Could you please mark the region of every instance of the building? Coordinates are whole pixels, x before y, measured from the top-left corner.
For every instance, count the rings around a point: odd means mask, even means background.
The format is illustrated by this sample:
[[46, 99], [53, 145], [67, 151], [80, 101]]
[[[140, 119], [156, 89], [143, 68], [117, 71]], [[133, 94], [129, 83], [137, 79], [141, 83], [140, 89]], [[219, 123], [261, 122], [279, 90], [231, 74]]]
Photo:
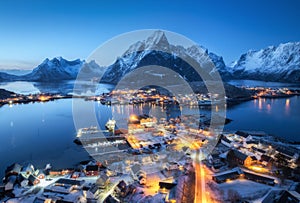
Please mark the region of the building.
[[97, 185], [93, 185], [86, 193], [86, 197], [88, 202], [97, 202], [98, 196], [99, 198], [100, 192], [99, 187]]
[[140, 120], [140, 124], [148, 128], [149, 128], [153, 127], [156, 123], [157, 122], [156, 119], [152, 118], [148, 117], [150, 118], [143, 118]]
[[221, 143], [226, 146], [230, 148], [233, 146], [233, 142], [227, 138], [227, 137], [223, 135], [221, 139]]
[[104, 201], [103, 203], [119, 203], [120, 201], [111, 195], [109, 195]]
[[259, 160], [261, 164], [270, 168], [272, 167], [273, 161], [274, 161], [272, 157], [266, 155], [262, 155], [260, 158], [260, 160]]
[[141, 165], [139, 164], [134, 164], [131, 168], [131, 172], [132, 176], [136, 179], [138, 179], [138, 175], [141, 170]]
[[1, 184], [0, 185], [0, 197], [1, 199], [3, 195], [4, 197], [5, 191], [5, 185]]
[[175, 162], [169, 162], [167, 163], [166, 164], [166, 170], [177, 170], [179, 168], [179, 164]]
[[255, 140], [247, 140], [249, 141], [245, 141], [243, 144], [244, 147], [247, 148], [251, 148], [252, 146], [257, 147], [255, 146], [259, 145], [259, 141]]
[[37, 177], [33, 175], [29, 175], [28, 180], [28, 184], [31, 185], [36, 185], [40, 183], [40, 181]]
[[25, 177], [21, 172], [18, 176], [18, 181], [21, 187], [25, 187], [28, 186], [29, 182], [27, 178], [28, 177]]
[[12, 191], [15, 184], [17, 180], [17, 176], [13, 175], [12, 175], [8, 177], [6, 182], [4, 190], [7, 192]]
[[245, 141], [252, 140], [252, 136], [248, 133], [243, 131], [238, 131], [234, 133], [237, 135]]
[[291, 149], [284, 147], [277, 147], [276, 150], [277, 152], [291, 159], [297, 160], [299, 158], [299, 154], [297, 153], [295, 153], [295, 151]]
[[97, 165], [87, 165], [85, 171], [86, 176], [98, 176], [99, 174], [99, 166]]
[[250, 166], [253, 162], [253, 161], [252, 157], [245, 154], [235, 149], [231, 150], [230, 150], [227, 155], [227, 161], [232, 165], [242, 165], [246, 167]]
[[64, 194], [68, 194], [72, 192], [73, 191], [77, 191], [83, 188], [83, 186], [85, 182], [84, 180], [77, 180], [61, 178], [54, 183], [50, 185], [48, 185], [45, 189], [44, 187], [44, 192], [50, 192]]
[[260, 156], [261, 156], [266, 153], [266, 151], [258, 148], [254, 146], [251, 147], [251, 148], [254, 153], [259, 155]]
[[129, 190], [129, 189], [125, 181], [123, 180], [121, 180], [117, 185], [115, 188], [115, 191], [119, 196], [124, 197], [128, 194]]
[[163, 182], [159, 182], [160, 192], [166, 194], [165, 202], [170, 203], [172, 202], [173, 203], [177, 202], [177, 198], [176, 194], [177, 188], [177, 184], [175, 183]]
[[106, 188], [110, 180], [110, 178], [105, 174], [101, 174], [101, 176], [96, 180], [96, 184], [99, 188], [103, 189]]
[[267, 177], [252, 173], [246, 172], [244, 170], [244, 177], [249, 180], [255, 181], [256, 182], [265, 184], [274, 186], [275, 184], [275, 179]]
[[29, 175], [34, 174], [35, 170], [33, 165], [31, 164], [26, 165], [28, 166], [23, 167], [21, 173], [28, 177]]
[[296, 196], [291, 193], [291, 192], [284, 190], [273, 190], [263, 199], [262, 203], [267, 203], [271, 202], [280, 203], [299, 203], [300, 201], [300, 200], [299, 196]]
[[76, 179], [80, 177], [80, 172], [76, 171], [72, 174], [71, 178], [72, 178]]
[[241, 175], [241, 173], [240, 172], [236, 170], [237, 171], [232, 171], [227, 173], [217, 174], [212, 176], [212, 178], [215, 182], [220, 183], [221, 183], [225, 182], [229, 180], [233, 180], [238, 179]]
[[42, 179], [46, 178], [45, 177], [45, 173], [41, 170], [37, 170], [36, 173], [37, 178]]
[[12, 164], [11, 166], [7, 167], [7, 169], [5, 171], [5, 175], [6, 177], [12, 175], [17, 175], [21, 172], [22, 166], [16, 163]]

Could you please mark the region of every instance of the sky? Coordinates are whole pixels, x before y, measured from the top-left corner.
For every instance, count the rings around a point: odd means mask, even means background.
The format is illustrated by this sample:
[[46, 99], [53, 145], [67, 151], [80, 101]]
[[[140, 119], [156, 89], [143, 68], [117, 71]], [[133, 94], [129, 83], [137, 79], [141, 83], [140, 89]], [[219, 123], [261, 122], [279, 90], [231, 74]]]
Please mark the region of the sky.
[[167, 30], [181, 34], [219, 55], [223, 56], [225, 63], [229, 64], [240, 57], [240, 55], [250, 50], [257, 50], [272, 45], [293, 41], [300, 41], [300, 0], [242, 0], [229, 0], [225, 1], [219, 0], [202, 1], [176, 0], [143, 1], [139, 0], [89, 0], [83, 1], [75, 0], [0, 0], [0, 69], [13, 68], [31, 69], [38, 65], [46, 58], [61, 56], [69, 60], [80, 58], [85, 59], [100, 45], [112, 38], [123, 33], [143, 29], [156, 29]]

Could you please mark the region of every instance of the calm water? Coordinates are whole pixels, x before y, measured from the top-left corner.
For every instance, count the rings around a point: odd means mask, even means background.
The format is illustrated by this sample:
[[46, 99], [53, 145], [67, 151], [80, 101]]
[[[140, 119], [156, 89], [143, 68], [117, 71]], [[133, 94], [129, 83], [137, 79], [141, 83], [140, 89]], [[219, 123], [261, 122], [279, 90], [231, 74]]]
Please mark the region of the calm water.
[[88, 156], [83, 149], [75, 145], [73, 141], [76, 131], [73, 124], [72, 115], [72, 100], [60, 100], [46, 103], [38, 103], [22, 105], [14, 105], [10, 107], [6, 105], [0, 108], [0, 141], [0, 151], [1, 155], [0, 162], [0, 173], [2, 176], [6, 166], [14, 162], [31, 162], [41, 167], [48, 163], [53, 163], [54, 167], [69, 167], [81, 160], [86, 160]]
[[270, 99], [259, 99], [250, 101], [234, 106], [231, 108], [227, 109], [227, 117], [233, 120], [230, 124], [226, 125], [225, 129], [231, 129], [254, 130], [263, 131], [291, 141], [300, 141], [300, 96], [295, 96], [290, 98]]
[[[42, 82], [44, 83], [36, 82], [28, 82], [24, 81], [10, 82], [1, 82], [0, 80], [0, 89], [4, 89], [20, 94], [26, 94], [24, 95], [39, 93], [53, 93], [68, 94], [73, 93], [74, 87], [74, 81], [65, 81], [52, 83]], [[96, 86], [93, 82], [87, 81], [81, 81], [83, 82], [78, 81], [77, 84], [81, 89], [85, 89], [87, 91], [95, 92], [96, 94], [105, 92], [109, 92], [114, 86], [113, 85], [105, 84], [99, 84], [96, 89], [92, 89]]]
[[280, 87], [284, 87], [297, 88], [297, 89], [299, 88], [299, 84], [293, 83], [288, 83], [270, 82], [263, 81], [251, 80], [232, 80], [227, 83], [237, 86], [254, 87], [269, 87], [273, 88]]

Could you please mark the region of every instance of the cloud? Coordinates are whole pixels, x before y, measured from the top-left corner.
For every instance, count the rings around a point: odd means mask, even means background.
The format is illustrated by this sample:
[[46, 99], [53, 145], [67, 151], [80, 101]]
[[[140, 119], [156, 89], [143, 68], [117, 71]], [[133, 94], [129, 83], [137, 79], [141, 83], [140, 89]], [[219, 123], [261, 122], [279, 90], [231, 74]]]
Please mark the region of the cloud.
[[19, 60], [2, 60], [0, 64], [0, 69], [4, 69], [8, 70], [13, 69], [21, 69], [25, 70], [28, 69], [32, 69], [38, 65], [38, 62], [31, 61]]

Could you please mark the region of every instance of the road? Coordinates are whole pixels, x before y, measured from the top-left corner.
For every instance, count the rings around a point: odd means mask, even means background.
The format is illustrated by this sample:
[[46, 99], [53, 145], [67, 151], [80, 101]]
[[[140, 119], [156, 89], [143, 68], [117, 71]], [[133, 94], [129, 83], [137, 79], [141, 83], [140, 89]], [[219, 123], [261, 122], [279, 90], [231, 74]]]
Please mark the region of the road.
[[197, 150], [196, 151], [196, 156], [194, 160], [195, 176], [196, 177], [195, 184], [195, 196], [194, 203], [207, 203], [208, 201], [206, 196], [205, 183], [205, 171], [203, 166], [200, 160], [201, 154], [202, 153], [200, 149], [199, 149]]

